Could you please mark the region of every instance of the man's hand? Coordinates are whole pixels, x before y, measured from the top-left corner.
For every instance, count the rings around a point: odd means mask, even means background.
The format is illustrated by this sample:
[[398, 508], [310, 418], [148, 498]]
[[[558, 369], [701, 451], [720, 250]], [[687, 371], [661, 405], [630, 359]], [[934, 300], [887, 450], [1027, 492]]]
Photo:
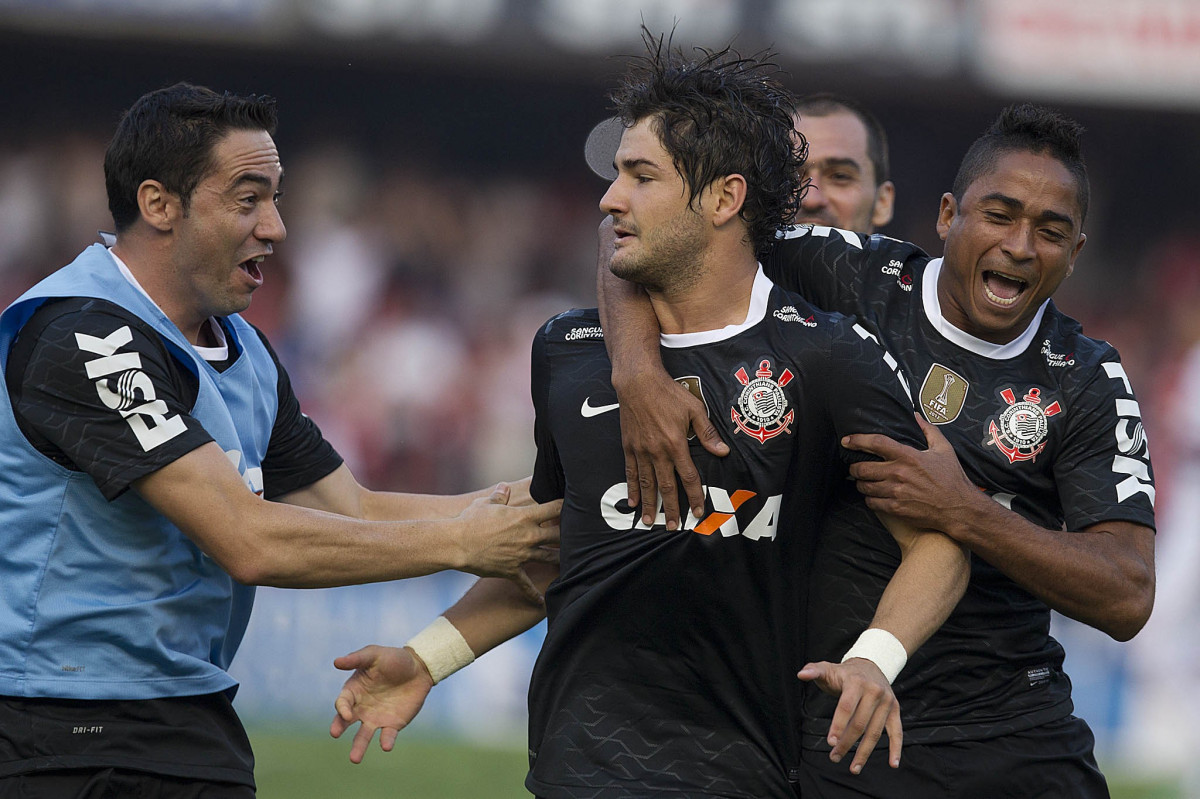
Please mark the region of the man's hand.
[[850, 767], [852, 773], [859, 774], [885, 729], [888, 735], [889, 763], [893, 768], [899, 767], [903, 738], [903, 732], [898, 702], [885, 676], [873, 662], [860, 658], [852, 658], [844, 663], [819, 662], [806, 664], [797, 676], [802, 680], [814, 682], [822, 691], [840, 698], [832, 720], [827, 740], [833, 748], [830, 759], [837, 764], [856, 742], [860, 741]]
[[361, 763], [376, 731], [380, 730], [380, 749], [391, 752], [399, 731], [409, 724], [420, 710], [434, 682], [424, 664], [408, 649], [372, 645], [334, 660], [335, 668], [355, 671], [345, 682], [335, 702], [336, 714], [330, 726], [330, 734], [336, 739], [356, 722], [362, 723], [351, 744], [350, 759], [353, 763]]
[[899, 517], [918, 527], [939, 530], [953, 537], [958, 522], [970, 518], [969, 507], [988, 499], [966, 476], [951, 445], [936, 426], [929, 424], [918, 413], [917, 420], [927, 439], [929, 449], [922, 451], [902, 444], [886, 436], [877, 434], [857, 434], [846, 436], [841, 444], [848, 449], [872, 453], [883, 460], [854, 463], [849, 470], [868, 507], [875, 511]]
[[714, 455], [722, 457], [728, 454], [729, 448], [710, 421], [704, 403], [660, 369], [642, 372], [635, 378], [614, 384], [620, 404], [620, 417], [627, 483], [628, 501], [631, 507], [641, 506], [642, 522], [653, 525], [658, 513], [657, 501], [660, 493], [667, 529], [679, 529], [682, 519], [678, 498], [677, 474], [686, 494], [693, 516], [699, 519], [704, 515], [705, 501], [701, 476], [690, 456], [687, 439], [689, 432], [694, 432], [704, 447]]
[[544, 599], [522, 565], [531, 562], [557, 564], [559, 555], [557, 547], [559, 539], [558, 519], [563, 500], [520, 506], [507, 505], [512, 492], [507, 484], [500, 483], [489, 497], [475, 500], [459, 517], [463, 522], [463, 545], [466, 550], [462, 570], [480, 576], [503, 577], [514, 581], [531, 601], [542, 603]]

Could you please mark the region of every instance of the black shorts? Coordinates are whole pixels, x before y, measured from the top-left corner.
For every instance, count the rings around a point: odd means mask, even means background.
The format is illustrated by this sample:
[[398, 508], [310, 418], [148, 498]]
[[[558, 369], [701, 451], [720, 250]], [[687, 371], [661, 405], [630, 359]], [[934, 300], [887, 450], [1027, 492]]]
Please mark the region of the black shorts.
[[904, 746], [899, 769], [889, 768], [886, 747], [876, 748], [860, 775], [849, 773], [850, 754], [839, 764], [831, 763], [827, 752], [806, 750], [802, 759], [813, 785], [801, 795], [806, 799], [1031, 799], [1109, 799], [1110, 792], [1094, 758], [1094, 735], [1083, 720], [1072, 716], [1023, 731], [985, 740]]
[[255, 799], [255, 789], [251, 786], [228, 783], [200, 781], [114, 768], [103, 768], [91, 770], [43, 771], [0, 778], [0, 799]]
[[[152, 774], [202, 783], [254, 785], [252, 748], [226, 692], [208, 695], [140, 700], [76, 700], [14, 697], [0, 697], [0, 779], [49, 772], [60, 775], [74, 773], [98, 773], [110, 768], [127, 773]], [[0, 790], [0, 799], [7, 799], [7, 794]]]

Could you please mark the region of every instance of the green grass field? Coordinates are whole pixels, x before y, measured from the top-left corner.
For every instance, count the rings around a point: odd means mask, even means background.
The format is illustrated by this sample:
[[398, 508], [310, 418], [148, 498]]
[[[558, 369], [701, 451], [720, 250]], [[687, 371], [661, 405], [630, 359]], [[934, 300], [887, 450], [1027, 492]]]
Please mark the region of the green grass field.
[[354, 765], [348, 759], [350, 744], [349, 733], [339, 741], [314, 733], [293, 734], [274, 729], [250, 731], [256, 758], [256, 775], [259, 799], [316, 799], [388, 797], [392, 799], [531, 799], [523, 784], [527, 764], [522, 739], [511, 748], [487, 748], [459, 742], [400, 736], [392, 753], [382, 752], [375, 741], [362, 764]]
[[[512, 748], [487, 748], [450, 740], [401, 736], [393, 753], [382, 753], [376, 742], [363, 763], [357, 766], [348, 761], [349, 738], [334, 740], [309, 730], [299, 734], [273, 728], [250, 730], [257, 760], [258, 796], [262, 799], [319, 799], [388, 797], [392, 799], [531, 799], [523, 787], [526, 764], [522, 741], [514, 741]], [[1170, 781], [1131, 780], [1108, 770], [1113, 799], [1185, 799]]]

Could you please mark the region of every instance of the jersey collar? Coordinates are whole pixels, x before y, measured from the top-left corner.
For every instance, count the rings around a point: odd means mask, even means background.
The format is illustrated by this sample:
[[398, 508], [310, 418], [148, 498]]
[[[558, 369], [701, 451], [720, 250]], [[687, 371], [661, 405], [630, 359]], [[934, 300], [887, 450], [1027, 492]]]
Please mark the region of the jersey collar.
[[1034, 339], [1048, 305], [1048, 298], [1039, 308], [1026, 330], [1014, 340], [1005, 344], [997, 344], [977, 338], [959, 329], [946, 320], [942, 313], [937, 291], [938, 279], [943, 259], [937, 258], [929, 262], [924, 271], [922, 290], [923, 307], [927, 319], [942, 336], [952, 343], [975, 354], [995, 360], [1006, 360], [1017, 356], [1026, 351]]
[[770, 293], [774, 285], [770, 279], [766, 277], [760, 263], [753, 284], [750, 304], [746, 318], [742, 323], [723, 327], [715, 330], [676, 334], [660, 333], [660, 342], [662, 346], [670, 348], [680, 348], [712, 343], [732, 338], [757, 324], [765, 317]]

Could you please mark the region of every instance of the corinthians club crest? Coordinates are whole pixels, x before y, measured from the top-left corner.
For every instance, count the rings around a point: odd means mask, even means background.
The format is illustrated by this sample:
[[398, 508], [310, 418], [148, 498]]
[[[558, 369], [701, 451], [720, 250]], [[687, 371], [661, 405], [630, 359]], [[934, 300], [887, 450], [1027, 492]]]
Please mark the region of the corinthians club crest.
[[763, 359], [752, 380], [743, 367], [738, 369], [734, 376], [744, 387], [739, 397], [737, 407], [731, 409], [731, 418], [739, 430], [762, 443], [783, 433], [790, 433], [790, 425], [794, 419], [794, 411], [788, 409], [787, 397], [783, 389], [795, 376], [786, 367], [777, 381], [772, 379], [771, 361]]
[[1048, 418], [1061, 412], [1061, 405], [1056, 401], [1045, 408], [1041, 408], [1042, 398], [1039, 388], [1031, 388], [1019, 402], [1012, 388], [1008, 388], [1000, 392], [1008, 406], [999, 417], [989, 422], [989, 438], [984, 441], [984, 445], [996, 445], [1012, 464], [1018, 461], [1034, 461], [1044, 448], [1048, 429]]

